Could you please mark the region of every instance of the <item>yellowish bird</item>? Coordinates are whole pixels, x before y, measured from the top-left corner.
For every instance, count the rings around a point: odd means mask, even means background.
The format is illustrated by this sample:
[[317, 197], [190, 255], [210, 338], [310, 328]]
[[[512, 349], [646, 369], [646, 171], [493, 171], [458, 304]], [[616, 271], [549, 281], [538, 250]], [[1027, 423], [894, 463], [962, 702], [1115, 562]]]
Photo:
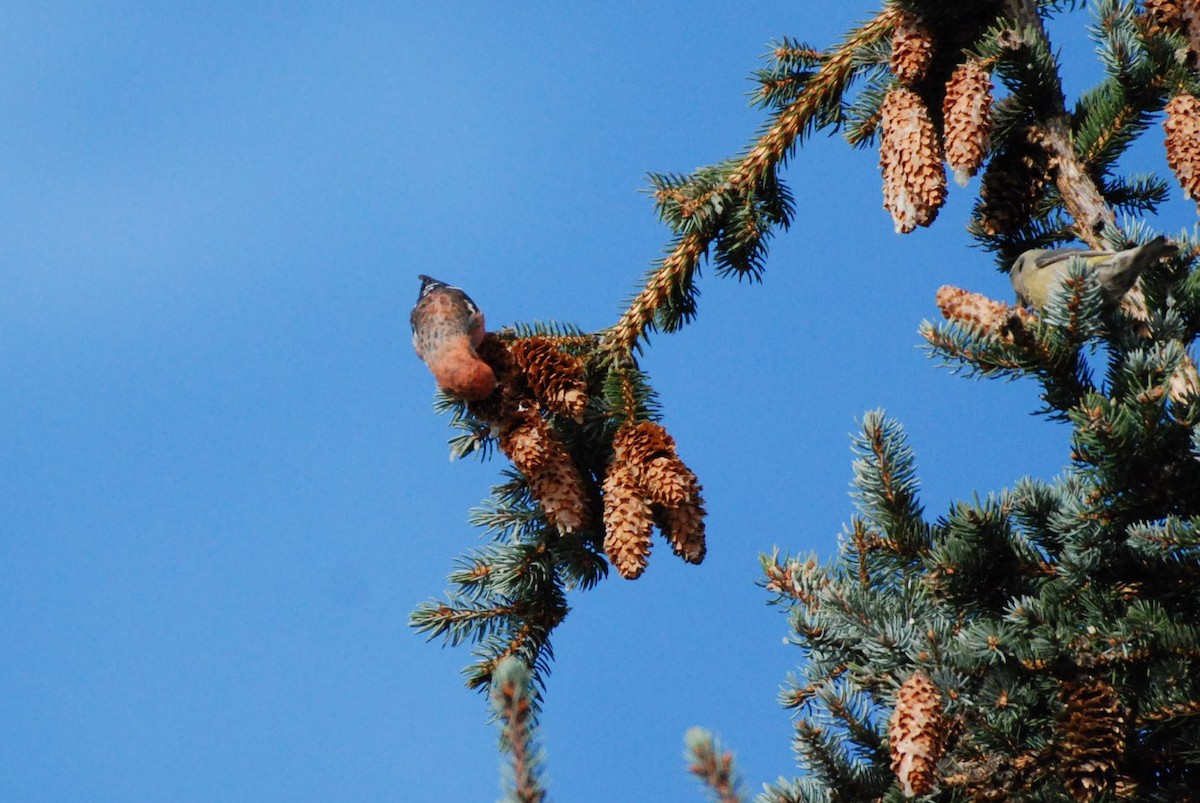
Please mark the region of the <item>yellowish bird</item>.
[[1020, 255], [1011, 267], [1010, 278], [1019, 302], [1040, 311], [1044, 310], [1052, 295], [1068, 276], [1073, 257], [1082, 260], [1087, 268], [1095, 273], [1106, 303], [1115, 304], [1128, 292], [1145, 269], [1176, 249], [1165, 237], [1159, 236], [1141, 246], [1116, 252], [1064, 248], [1048, 250], [1035, 248]]

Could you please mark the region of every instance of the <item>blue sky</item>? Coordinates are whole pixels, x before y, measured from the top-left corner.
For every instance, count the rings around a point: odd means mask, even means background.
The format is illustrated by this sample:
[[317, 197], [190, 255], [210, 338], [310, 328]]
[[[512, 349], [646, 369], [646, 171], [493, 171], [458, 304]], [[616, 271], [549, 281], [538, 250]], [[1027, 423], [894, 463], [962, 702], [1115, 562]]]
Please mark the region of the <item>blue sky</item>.
[[[0, 799], [31, 801], [495, 800], [500, 762], [482, 698], [460, 684], [469, 651], [427, 644], [406, 626], [417, 603], [442, 592], [453, 558], [479, 542], [465, 520], [503, 464], [447, 461], [446, 422], [432, 414], [433, 380], [411, 350], [407, 316], [424, 272], [468, 289], [493, 324], [555, 318], [593, 329], [609, 325], [667, 239], [641, 189], [646, 171], [687, 171], [737, 151], [763, 119], [744, 99], [769, 40], [787, 34], [826, 47], [874, 3], [499, 4], [219, 4], [168, 11], [153, 4], [11, 3], [0, 12], [0, 327], [0, 722]], [[555, 800], [701, 800], [680, 758], [685, 729], [704, 724], [736, 750], [751, 787], [794, 771], [788, 716], [774, 697], [800, 652], [784, 643], [786, 622], [756, 585], [758, 553], [774, 548], [830, 554], [851, 512], [849, 437], [863, 411], [882, 406], [908, 428], [931, 517], [957, 498], [1004, 488], [1026, 474], [1050, 479], [1067, 464], [1067, 429], [1034, 416], [1036, 387], [958, 379], [923, 356], [915, 330], [945, 282], [1009, 299], [1010, 286], [962, 231], [976, 188], [954, 188], [935, 228], [898, 238], [881, 206], [876, 155], [819, 136], [787, 171], [798, 206], [793, 231], [775, 243], [762, 286], [704, 277], [699, 321], [678, 335], [656, 337], [645, 358], [682, 454], [707, 487], [710, 556], [701, 567], [683, 566], [660, 544], [639, 581], [610, 580], [571, 601], [574, 610], [557, 636], [542, 731]], [[1096, 73], [1077, 33], [1064, 35], [1072, 90]], [[1159, 221], [1168, 232], [1193, 223], [1193, 206], [1176, 200]], [[1131, 163], [1161, 165], [1161, 133], [1153, 131]]]

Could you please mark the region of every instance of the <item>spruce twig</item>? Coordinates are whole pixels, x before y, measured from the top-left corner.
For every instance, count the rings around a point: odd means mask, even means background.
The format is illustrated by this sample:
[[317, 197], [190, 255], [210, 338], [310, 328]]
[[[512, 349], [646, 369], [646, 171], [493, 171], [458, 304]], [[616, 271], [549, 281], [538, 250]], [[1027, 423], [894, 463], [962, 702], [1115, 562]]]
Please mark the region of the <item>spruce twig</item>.
[[490, 695], [493, 708], [501, 727], [501, 746], [510, 756], [505, 803], [544, 803], [546, 795], [541, 778], [542, 754], [536, 745], [534, 707], [531, 691], [532, 678], [529, 669], [519, 658], [507, 657], [497, 664], [491, 684]]
[[685, 755], [689, 771], [699, 779], [708, 790], [711, 798], [716, 803], [743, 803], [744, 797], [741, 788], [742, 783], [735, 768], [733, 754], [728, 751], [722, 751], [720, 744], [712, 733], [702, 728], [695, 727], [688, 730], [685, 736], [687, 750]]

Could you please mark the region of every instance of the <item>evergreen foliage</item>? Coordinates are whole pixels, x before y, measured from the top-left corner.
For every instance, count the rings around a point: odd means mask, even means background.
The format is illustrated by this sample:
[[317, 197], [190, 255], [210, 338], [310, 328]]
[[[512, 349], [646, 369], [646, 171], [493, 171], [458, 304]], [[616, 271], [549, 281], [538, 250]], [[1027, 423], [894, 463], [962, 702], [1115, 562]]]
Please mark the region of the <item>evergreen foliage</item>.
[[742, 783], [735, 766], [732, 754], [722, 750], [719, 742], [712, 733], [702, 728], [692, 728], [685, 735], [686, 752], [685, 756], [689, 769], [706, 787], [713, 803], [742, 803], [745, 798], [741, 789]]
[[[764, 586], [785, 610], [804, 660], [780, 697], [797, 715], [795, 747], [802, 775], [767, 785], [757, 801], [1038, 800], [1190, 800], [1200, 786], [1200, 383], [1190, 350], [1200, 332], [1200, 236], [1173, 234], [1178, 251], [1154, 269], [1114, 309], [1083, 260], [1073, 260], [1067, 278], [1039, 314], [951, 287], [938, 293], [944, 320], [919, 327], [931, 356], [965, 376], [1033, 380], [1041, 387], [1041, 413], [1072, 428], [1070, 468], [1054, 482], [1018, 479], [1011, 488], [955, 503], [931, 520], [920, 502], [915, 459], [899, 423], [878, 410], [866, 414], [853, 449], [856, 510], [832, 558], [763, 556]], [[611, 328], [588, 334], [566, 324], [520, 324], [485, 341], [480, 352], [500, 379], [496, 398], [468, 404], [442, 396], [436, 409], [450, 415], [452, 457], [502, 450], [516, 466], [471, 518], [492, 540], [459, 561], [449, 578], [454, 590], [413, 613], [414, 628], [452, 644], [474, 643], [480, 660], [467, 670], [471, 687], [491, 686], [514, 764], [512, 800], [542, 800], [530, 743], [534, 706], [552, 657], [551, 634], [569, 613], [568, 595], [607, 577], [606, 554], [624, 577], [640, 575], [652, 520], [686, 561], [704, 557], [700, 488], [661, 428], [638, 429], [662, 417], [654, 391], [636, 358], [651, 331], [675, 332], [697, 316], [700, 264], [706, 258], [720, 276], [762, 280], [770, 237], [791, 223], [794, 204], [780, 171], [814, 132], [839, 130], [853, 147], [880, 146], [886, 205], [900, 230], [932, 223], [945, 193], [940, 154], [927, 138], [886, 136], [888, 98], [919, 105], [940, 138], [948, 79], [969, 59], [986, 69], [998, 87], [987, 118], [960, 134], [987, 159], [969, 231], [1005, 272], [1022, 251], [1074, 242], [1114, 251], [1154, 237], [1152, 217], [1173, 186], [1163, 175], [1119, 173], [1120, 156], [1149, 131], [1170, 98], [1200, 91], [1200, 23], [1168, 2], [979, 0], [957, 3], [892, 0], [827, 51], [785, 36], [772, 45], [750, 101], [768, 114], [760, 133], [734, 157], [691, 173], [648, 176], [658, 215], [672, 233], [668, 248]], [[1068, 107], [1045, 18], [1086, 11], [1105, 76]], [[718, 800], [742, 800], [731, 759], [706, 731], [688, 733], [688, 764]], [[1167, 143], [1176, 181], [1189, 186], [1178, 165], [1200, 164], [1200, 143]], [[667, 505], [646, 477], [669, 477], [682, 489]]]
[[502, 803], [542, 803], [547, 799], [541, 776], [543, 757], [536, 744], [533, 723], [533, 702], [528, 692], [531, 680], [529, 668], [517, 657], [508, 657], [497, 665], [491, 684], [490, 693], [494, 713], [501, 725], [501, 747], [512, 759], [506, 778], [506, 795]]

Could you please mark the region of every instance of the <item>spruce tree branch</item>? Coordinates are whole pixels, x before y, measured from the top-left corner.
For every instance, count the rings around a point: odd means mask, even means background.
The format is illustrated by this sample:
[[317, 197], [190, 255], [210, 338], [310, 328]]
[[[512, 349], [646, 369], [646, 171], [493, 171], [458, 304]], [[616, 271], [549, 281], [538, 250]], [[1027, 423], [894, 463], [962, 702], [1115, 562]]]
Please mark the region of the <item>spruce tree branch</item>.
[[793, 682], [790, 687], [783, 690], [780, 695], [780, 699], [782, 707], [797, 709], [806, 705], [823, 690], [830, 686], [849, 671], [849, 667], [844, 664], [839, 664], [822, 673], [813, 672], [820, 676], [810, 684], [803, 686], [798, 686]]
[[637, 420], [637, 413], [638, 409], [636, 389], [633, 380], [628, 371], [620, 370], [616, 372], [619, 378], [621, 386], [622, 412], [626, 421], [633, 421]]
[[760, 561], [765, 577], [763, 587], [783, 599], [793, 600], [805, 605], [813, 604], [815, 597], [804, 587], [802, 575], [806, 569], [811, 570], [817, 566], [816, 557], [809, 557], [805, 563], [796, 558], [786, 557], [781, 562], [777, 547], [771, 555], [760, 554]]
[[470, 608], [466, 607], [455, 608], [445, 603], [432, 603], [419, 607], [411, 616], [411, 624], [418, 632], [429, 633], [430, 639], [450, 633], [453, 642], [457, 643], [462, 637], [458, 634], [461, 628], [472, 626], [479, 630], [487, 627], [489, 623], [521, 615], [522, 607], [515, 605]]
[[1045, 121], [1043, 130], [1046, 136], [1046, 147], [1051, 154], [1055, 165], [1055, 181], [1068, 212], [1075, 221], [1074, 227], [1079, 236], [1093, 248], [1104, 250], [1106, 246], [1100, 234], [1106, 226], [1115, 225], [1115, 216], [1103, 198], [1098, 187], [1088, 174], [1083, 163], [1076, 155], [1072, 139], [1068, 114], [1055, 114]]
[[[769, 173], [785, 161], [796, 141], [821, 109], [838, 101], [857, 68], [854, 54], [859, 49], [889, 35], [900, 12], [889, 6], [871, 20], [850, 34], [844, 42], [830, 53], [797, 99], [780, 111], [773, 123], [728, 175], [723, 187], [744, 193], [750, 191], [767, 179]], [[709, 225], [684, 233], [647, 279], [644, 286], [604, 336], [605, 345], [613, 356], [631, 353], [654, 320], [655, 312], [677, 296], [679, 290], [689, 284], [701, 258], [718, 232], [717, 226]]]
[[830, 54], [809, 82], [800, 97], [782, 111], [772, 125], [749, 152], [730, 176], [729, 183], [734, 186], [753, 186], [762, 180], [768, 172], [785, 159], [795, 142], [818, 110], [832, 98], [840, 98], [855, 70], [855, 53], [860, 49], [890, 34], [901, 13], [899, 9], [889, 6], [880, 12], [875, 18], [851, 33], [843, 44]]
[[922, 517], [923, 511], [918, 499], [913, 455], [897, 422], [886, 418], [881, 410], [870, 411], [864, 416], [861, 436], [855, 438], [854, 449], [858, 456], [854, 462], [854, 490], [852, 496], [868, 521], [883, 531], [889, 549], [910, 557], [928, 547], [927, 527]]
[[743, 803], [744, 799], [740, 789], [741, 783], [735, 768], [733, 754], [729, 751], [722, 751], [719, 743], [711, 732], [699, 727], [695, 727], [688, 730], [685, 736], [687, 751], [685, 755], [688, 762], [688, 769], [694, 775], [707, 787], [715, 803]]
[[523, 650], [532, 649], [535, 653], [547, 648], [550, 634], [565, 619], [567, 611], [565, 605], [543, 604], [534, 604], [519, 606], [520, 625], [509, 639], [505, 648], [489, 662], [489, 674], [505, 659], [512, 656], [519, 656]]
[[506, 641], [498, 637], [493, 639], [477, 652], [492, 652], [491, 657], [486, 657], [467, 668], [467, 687], [479, 688], [491, 683], [500, 666], [509, 658], [526, 659], [540, 675], [547, 670], [544, 661], [552, 652], [548, 639], [554, 628], [565, 618], [565, 614], [547, 614], [539, 617], [540, 621], [521, 620], [514, 633]]
[[492, 705], [501, 723], [501, 742], [512, 757], [510, 787], [505, 799], [508, 803], [542, 803], [547, 797], [540, 778], [541, 757], [534, 743], [534, 709], [531, 691], [531, 672], [519, 659], [509, 658], [497, 666], [491, 688]]
[[818, 50], [785, 39], [772, 52], [772, 56], [775, 62], [781, 64], [785, 63], [789, 64], [813, 62], [819, 60], [823, 54]]
[[[1071, 119], [1066, 109], [1060, 81], [1056, 72], [1054, 91], [1048, 94], [1053, 98], [1050, 107], [1033, 110], [1039, 119], [1036, 128], [1041, 135], [1041, 143], [1051, 158], [1057, 187], [1067, 210], [1075, 222], [1074, 228], [1078, 236], [1093, 248], [1104, 250], [1106, 246], [1100, 234], [1107, 225], [1115, 225], [1115, 216], [1104, 200], [1099, 188], [1089, 175], [1085, 165], [1075, 150], [1071, 128]], [[1049, 39], [1034, 0], [1009, 0], [1007, 14], [1021, 29], [1038, 37], [1047, 52], [1051, 52]]]
[[1134, 726], [1139, 728], [1147, 727], [1152, 724], [1182, 718], [1192, 718], [1200, 716], [1200, 700], [1191, 700], [1180, 703], [1174, 703], [1155, 709], [1142, 711], [1134, 722]]
[[855, 711], [853, 706], [847, 704], [843, 697], [833, 685], [829, 684], [825, 689], [825, 707], [831, 716], [841, 724], [856, 743], [870, 750], [879, 750], [882, 746], [882, 741], [880, 735], [862, 711]]
[[[1137, 97], [1127, 97], [1105, 128], [1083, 153], [1079, 154], [1079, 160], [1086, 169], [1092, 168], [1113, 145], [1118, 140], [1127, 135], [1127, 128], [1137, 124], [1145, 113], [1144, 93], [1139, 93]], [[1165, 90], [1171, 82], [1166, 75], [1156, 74], [1150, 81], [1146, 88], [1156, 95]], [[1161, 109], [1161, 101], [1156, 107]]]
[[630, 354], [654, 318], [655, 310], [664, 305], [672, 295], [673, 290], [692, 276], [712, 237], [698, 232], [693, 232], [683, 236], [650, 277], [643, 288], [605, 336], [606, 346], [615, 354]]
[[[993, 343], [978, 338], [970, 340], [963, 336], [961, 331], [950, 326], [937, 326], [930, 324], [921, 328], [920, 334], [930, 345], [933, 352], [942, 355], [948, 365], [969, 375], [1016, 375], [1027, 365], [1026, 361], [1008, 352], [996, 348]], [[962, 364], [957, 367], [950, 362], [951, 358]]]
[[803, 763], [811, 773], [820, 776], [826, 784], [846, 794], [845, 799], [856, 799], [853, 780], [848, 758], [844, 751], [839, 749], [841, 740], [833, 735], [825, 728], [806, 720], [801, 720], [795, 723], [794, 731], [796, 751], [803, 756]]
[[877, 548], [879, 540], [877, 533], [868, 530], [866, 522], [857, 516], [852, 519], [852, 531], [854, 543], [854, 553], [856, 557], [857, 571], [859, 581], [864, 590], [870, 588], [871, 580], [867, 565], [867, 557], [870, 551]]

